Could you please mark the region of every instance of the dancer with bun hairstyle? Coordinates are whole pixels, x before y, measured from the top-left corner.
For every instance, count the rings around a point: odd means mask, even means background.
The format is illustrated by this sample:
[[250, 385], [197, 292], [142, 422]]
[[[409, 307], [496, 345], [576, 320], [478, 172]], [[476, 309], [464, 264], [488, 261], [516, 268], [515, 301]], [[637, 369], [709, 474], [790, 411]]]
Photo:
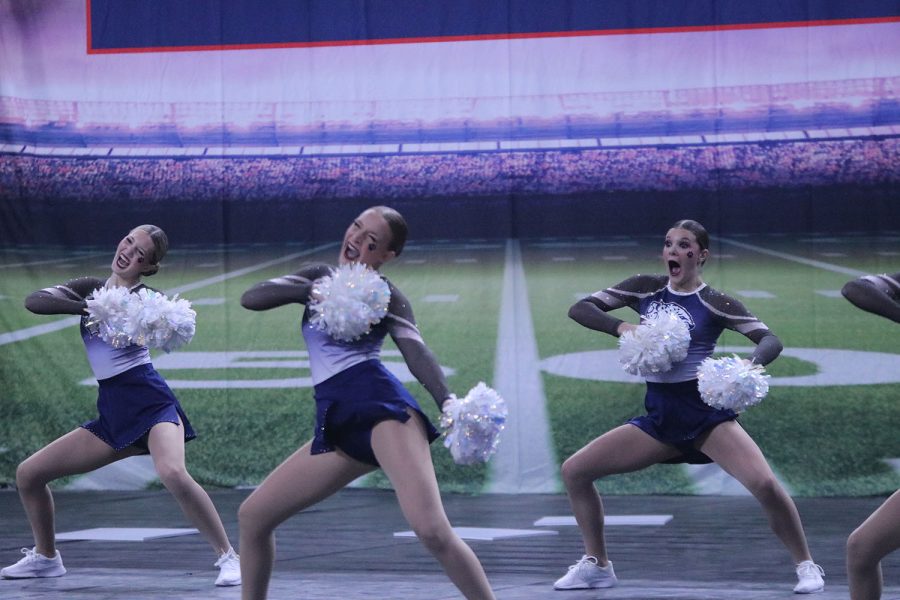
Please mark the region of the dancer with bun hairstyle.
[[33, 313], [44, 315], [68, 314], [81, 315], [81, 332], [90, 365], [98, 381], [98, 416], [39, 450], [18, 465], [16, 476], [18, 491], [33, 532], [35, 547], [23, 549], [24, 558], [0, 572], [2, 578], [58, 577], [67, 573], [55, 542], [54, 501], [48, 484], [61, 477], [89, 472], [130, 456], [150, 454], [161, 482], [175, 498], [185, 515], [213, 547], [219, 572], [215, 585], [220, 586], [240, 585], [239, 558], [232, 548], [221, 520], [209, 495], [186, 471], [184, 445], [195, 433], [179, 402], [152, 364], [148, 346], [138, 344], [114, 347], [87, 328], [86, 301], [103, 288], [123, 287], [136, 294], [145, 288], [142, 278], [156, 273], [168, 247], [168, 240], [162, 229], [153, 225], [141, 225], [130, 231], [119, 243], [111, 264], [109, 278], [81, 277], [31, 293], [25, 300], [25, 307]]

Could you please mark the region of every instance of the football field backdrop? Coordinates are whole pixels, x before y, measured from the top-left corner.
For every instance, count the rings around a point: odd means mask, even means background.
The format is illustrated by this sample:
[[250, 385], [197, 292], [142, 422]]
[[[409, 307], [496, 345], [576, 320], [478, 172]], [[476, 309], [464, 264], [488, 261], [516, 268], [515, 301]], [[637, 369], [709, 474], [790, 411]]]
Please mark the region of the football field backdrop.
[[[411, 225], [409, 246], [383, 272], [410, 298], [420, 328], [458, 396], [483, 380], [506, 396], [511, 414], [497, 454], [487, 466], [458, 467], [438, 441], [432, 447], [441, 488], [474, 492], [558, 492], [560, 463], [586, 442], [642, 411], [644, 385], [619, 368], [615, 339], [580, 327], [566, 317], [572, 302], [638, 273], [660, 272], [663, 237], [673, 221], [690, 217], [704, 224], [714, 239], [704, 281], [743, 302], [781, 338], [786, 350], [771, 366], [770, 396], [740, 418], [792, 495], [881, 495], [900, 488], [900, 341], [896, 324], [857, 310], [839, 295], [844, 283], [864, 274], [896, 273], [900, 267], [900, 11], [895, 0], [745, 1], [336, 0], [208, 1], [184, 0], [0, 0], [0, 463], [0, 486], [14, 483], [16, 464], [49, 442], [95, 416], [96, 391], [74, 317], [32, 315], [22, 305], [28, 293], [80, 276], [107, 277], [116, 243], [134, 226], [149, 222], [164, 228], [172, 245], [160, 272], [145, 283], [191, 300], [198, 316], [195, 340], [175, 353], [154, 355], [154, 363], [176, 392], [200, 437], [187, 446], [188, 469], [206, 486], [252, 486], [312, 434], [314, 406], [298, 305], [257, 313], [240, 308], [239, 296], [256, 282], [295, 271], [305, 261], [335, 262], [343, 230], [366, 207], [383, 203], [399, 209]], [[713, 466], [662, 466], [601, 481], [605, 493], [730, 494], [743, 490]], [[59, 482], [77, 489], [158, 485], [146, 461], [137, 459], [111, 470]], [[436, 421], [437, 408], [388, 342], [382, 357]], [[718, 345], [722, 354], [750, 352], [748, 339], [727, 331]], [[387, 486], [378, 472], [355, 485]]]
[[[514, 413], [511, 424], [532, 423], [505, 431], [500, 453], [524, 453], [544, 459], [555, 478], [558, 463], [592, 438], [642, 412], [643, 385], [630, 380], [617, 364], [614, 338], [582, 328], [566, 317], [567, 310], [578, 298], [637, 273], [660, 270], [661, 235], [570, 239], [551, 238], [510, 241], [437, 241], [413, 244], [384, 271], [409, 297], [426, 340], [447, 372], [450, 386], [459, 395], [478, 383], [522, 379], [521, 397], [508, 396]], [[900, 233], [875, 236], [859, 234], [838, 237], [759, 235], [713, 240], [713, 255], [705, 269], [706, 282], [741, 299], [783, 339], [785, 352], [769, 369], [772, 389], [764, 402], [740, 417], [786, 485], [797, 495], [881, 494], [899, 486], [900, 478], [888, 459], [900, 457], [898, 390], [900, 382], [900, 350], [887, 322], [852, 307], [837, 291], [852, 273], [885, 272], [895, 264]], [[153, 360], [175, 391], [201, 437], [187, 446], [190, 469], [205, 484], [230, 486], [254, 484], [311, 435], [314, 412], [306, 353], [299, 334], [300, 305], [259, 313], [241, 309], [238, 298], [252, 283], [291, 271], [304, 260], [334, 261], [337, 245], [259, 245], [253, 246], [174, 248], [152, 284], [191, 299], [198, 314], [197, 335], [189, 346]], [[4, 275], [0, 288], [5, 328], [0, 363], [6, 417], [0, 425], [2, 479], [11, 482], [16, 463], [43, 444], [93, 416], [96, 388], [72, 318], [33, 316], [20, 303], [27, 293], [77, 273], [104, 276], [111, 255], [108, 247], [80, 249], [26, 248], [3, 250]], [[611, 477], [600, 485], [608, 493], [729, 493], [722, 478], [696, 467], [659, 466], [634, 475]], [[432, 448], [443, 489], [483, 491], [517, 478], [490, 468], [456, 467], [439, 441]], [[405, 382], [411, 379], [394, 347], [387, 343], [384, 359]], [[749, 340], [727, 332], [719, 343], [735, 353], [749, 350]], [[434, 403], [419, 384], [408, 385], [430, 416], [438, 418]], [[634, 322], [635, 315], [626, 309], [619, 315]], [[557, 480], [548, 478], [546, 489], [557, 489]], [[543, 415], [535, 431], [533, 415]], [[58, 330], [39, 329], [59, 324]]]

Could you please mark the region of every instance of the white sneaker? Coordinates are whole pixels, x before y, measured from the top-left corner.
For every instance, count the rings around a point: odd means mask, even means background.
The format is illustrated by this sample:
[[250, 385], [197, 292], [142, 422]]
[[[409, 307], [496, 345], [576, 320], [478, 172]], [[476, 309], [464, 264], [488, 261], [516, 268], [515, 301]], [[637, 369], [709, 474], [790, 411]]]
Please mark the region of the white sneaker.
[[35, 549], [22, 548], [21, 552], [26, 556], [16, 563], [0, 570], [0, 576], [10, 579], [21, 578], [31, 578], [58, 577], [65, 574], [66, 570], [63, 565], [60, 552], [57, 549], [55, 557], [49, 558], [41, 554], [37, 553]]
[[236, 586], [241, 584], [241, 577], [239, 557], [234, 551], [232, 547], [227, 552], [221, 555], [214, 565], [221, 570], [215, 582], [215, 586]]
[[824, 569], [810, 560], [801, 562], [797, 566], [796, 571], [798, 579], [798, 583], [794, 588], [794, 593], [801, 594], [806, 594], [822, 592], [824, 589]]
[[605, 567], [600, 567], [596, 558], [592, 556], [584, 555], [579, 561], [569, 567], [568, 572], [554, 583], [554, 589], [559, 590], [606, 588], [615, 586], [617, 581], [611, 560]]

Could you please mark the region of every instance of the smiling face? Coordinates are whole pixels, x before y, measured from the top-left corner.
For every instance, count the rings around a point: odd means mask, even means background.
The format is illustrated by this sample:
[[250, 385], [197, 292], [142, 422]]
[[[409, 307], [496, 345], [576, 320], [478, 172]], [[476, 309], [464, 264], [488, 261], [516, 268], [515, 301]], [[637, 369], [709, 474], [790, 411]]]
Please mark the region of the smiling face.
[[669, 283], [672, 289], [679, 291], [693, 291], [702, 283], [701, 278], [702, 264], [709, 255], [708, 249], [702, 249], [694, 233], [686, 229], [674, 228], [669, 230], [666, 236], [662, 255], [669, 277]]
[[150, 234], [141, 229], [134, 229], [120, 241], [111, 265], [112, 271], [123, 283], [130, 284], [136, 283], [144, 272], [149, 268], [153, 259], [155, 246]]
[[392, 236], [390, 227], [384, 217], [375, 210], [369, 209], [360, 214], [351, 224], [345, 233], [339, 257], [339, 264], [343, 265], [356, 262], [364, 264], [375, 270], [396, 256], [395, 252], [389, 248], [392, 242]]

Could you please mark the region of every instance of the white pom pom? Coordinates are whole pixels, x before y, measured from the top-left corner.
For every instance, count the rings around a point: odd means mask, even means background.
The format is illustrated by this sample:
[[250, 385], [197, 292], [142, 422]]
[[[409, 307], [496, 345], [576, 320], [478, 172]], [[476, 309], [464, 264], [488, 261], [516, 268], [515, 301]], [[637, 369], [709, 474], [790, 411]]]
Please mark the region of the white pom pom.
[[313, 290], [314, 299], [308, 305], [311, 312], [311, 323], [338, 341], [352, 341], [364, 335], [386, 315], [390, 299], [390, 288], [377, 272], [360, 263], [350, 263], [333, 270], [331, 275], [316, 281]]
[[96, 335], [115, 348], [124, 348], [132, 343], [128, 332], [128, 321], [130, 308], [134, 298], [127, 288], [121, 287], [99, 288], [86, 300], [87, 308], [86, 328], [92, 333]]
[[744, 360], [736, 355], [732, 357], [724, 357], [719, 359], [707, 358], [698, 366], [698, 389], [704, 402], [710, 406], [720, 409], [730, 409], [736, 412], [741, 412], [758, 403], [766, 396], [769, 386], [768, 377], [762, 366]]
[[189, 302], [176, 296], [170, 300], [163, 294], [145, 288], [134, 294], [123, 287], [96, 290], [91, 298], [87, 300], [88, 316], [86, 327], [114, 347], [119, 348], [134, 344], [157, 348], [169, 352], [190, 341], [195, 333], [196, 313], [190, 307]]
[[504, 428], [507, 416], [507, 408], [504, 400], [495, 390], [480, 381], [462, 400], [453, 395], [445, 401], [440, 421], [445, 437], [444, 444], [450, 451], [455, 463], [465, 465], [485, 462], [496, 452], [499, 442], [499, 435]]
[[619, 337], [620, 362], [627, 373], [644, 376], [669, 371], [673, 364], [682, 360], [687, 356], [690, 340], [690, 333], [686, 324], [675, 315], [662, 312], [647, 318], [634, 330], [625, 332]]
[[136, 343], [170, 352], [191, 341], [195, 333], [196, 313], [191, 308], [190, 302], [175, 295], [171, 300], [161, 293], [144, 288], [138, 292], [141, 302], [132, 322], [135, 324], [132, 336]]

